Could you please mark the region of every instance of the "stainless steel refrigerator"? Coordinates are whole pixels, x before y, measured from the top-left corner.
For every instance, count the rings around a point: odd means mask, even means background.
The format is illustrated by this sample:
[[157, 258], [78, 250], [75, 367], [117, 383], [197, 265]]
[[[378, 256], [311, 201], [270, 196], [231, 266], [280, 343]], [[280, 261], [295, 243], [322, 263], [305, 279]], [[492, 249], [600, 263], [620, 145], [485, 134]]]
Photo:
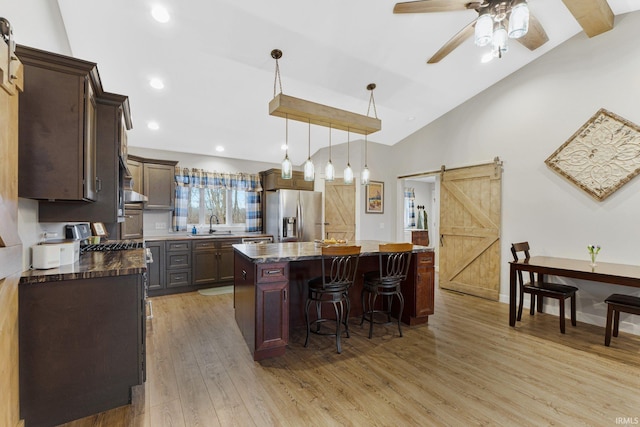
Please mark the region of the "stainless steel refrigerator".
[[266, 205], [265, 232], [274, 236], [274, 242], [314, 241], [316, 239], [322, 239], [322, 192], [293, 190], [266, 191]]

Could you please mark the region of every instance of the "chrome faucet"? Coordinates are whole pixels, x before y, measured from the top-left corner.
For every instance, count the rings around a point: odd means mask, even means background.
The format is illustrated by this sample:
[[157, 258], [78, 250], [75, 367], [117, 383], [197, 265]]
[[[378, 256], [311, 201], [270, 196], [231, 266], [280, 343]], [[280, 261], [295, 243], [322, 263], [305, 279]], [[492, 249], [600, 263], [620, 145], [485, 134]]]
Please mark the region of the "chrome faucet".
[[219, 220], [217, 216], [218, 215], [212, 214], [210, 217], [209, 221], [210, 225], [209, 234], [211, 234], [215, 232], [215, 231], [212, 226], [212, 221], [214, 216], [216, 219], [216, 224], [219, 224]]

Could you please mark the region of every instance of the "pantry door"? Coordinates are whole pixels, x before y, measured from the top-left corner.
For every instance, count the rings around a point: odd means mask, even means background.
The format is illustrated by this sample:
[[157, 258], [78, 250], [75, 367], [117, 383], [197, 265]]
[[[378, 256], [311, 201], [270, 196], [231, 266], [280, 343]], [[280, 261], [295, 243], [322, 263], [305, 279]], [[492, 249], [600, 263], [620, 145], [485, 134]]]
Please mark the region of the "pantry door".
[[345, 184], [342, 179], [336, 179], [325, 183], [325, 238], [343, 239], [350, 242], [355, 240], [355, 184]]
[[498, 300], [500, 287], [500, 248], [501, 214], [501, 163], [497, 158], [494, 163], [443, 171], [441, 176], [440, 199], [440, 249], [439, 276], [440, 287], [493, 300]]

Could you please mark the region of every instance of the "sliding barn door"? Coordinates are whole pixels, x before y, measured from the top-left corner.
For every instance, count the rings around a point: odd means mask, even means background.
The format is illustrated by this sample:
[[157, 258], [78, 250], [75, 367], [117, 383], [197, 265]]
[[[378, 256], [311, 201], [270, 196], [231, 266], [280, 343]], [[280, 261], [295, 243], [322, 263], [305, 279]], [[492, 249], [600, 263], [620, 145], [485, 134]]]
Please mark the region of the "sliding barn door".
[[440, 254], [439, 271], [440, 287], [498, 301], [500, 285], [500, 235], [501, 213], [501, 163], [496, 159], [496, 163], [444, 171], [441, 178], [440, 211]]
[[23, 67], [17, 59], [7, 60], [13, 56], [2, 37], [0, 37], [0, 425], [11, 427], [25, 425], [20, 419], [19, 404], [19, 390], [18, 313], [18, 284], [22, 270], [22, 243], [18, 233], [18, 100], [23, 84]]
[[325, 238], [343, 239], [350, 242], [355, 240], [355, 184], [345, 184], [342, 179], [337, 179], [325, 183]]

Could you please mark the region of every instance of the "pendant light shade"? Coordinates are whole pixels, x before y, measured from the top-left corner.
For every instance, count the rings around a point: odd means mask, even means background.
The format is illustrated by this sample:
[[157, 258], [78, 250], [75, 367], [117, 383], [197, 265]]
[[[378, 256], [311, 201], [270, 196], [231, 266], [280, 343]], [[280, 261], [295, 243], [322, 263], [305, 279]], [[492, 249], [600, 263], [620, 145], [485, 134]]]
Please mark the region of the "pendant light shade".
[[307, 181], [314, 181], [315, 179], [315, 170], [314, 165], [310, 157], [310, 137], [311, 131], [310, 124], [310, 120], [309, 120], [308, 143], [308, 159], [305, 161], [304, 166], [304, 180]]
[[348, 131], [347, 155], [347, 166], [344, 170], [343, 175], [343, 182], [346, 184], [352, 184], [353, 182], [354, 176], [353, 171], [350, 165], [350, 131], [348, 128], [347, 133]]
[[281, 168], [281, 175], [282, 179], [292, 179], [292, 164], [288, 156], [288, 116], [285, 120], [286, 125], [285, 138], [285, 157], [282, 163]]
[[329, 159], [326, 166], [325, 167], [325, 180], [328, 181], [333, 181], [335, 178], [335, 171], [331, 158], [331, 132], [332, 128], [330, 124], [329, 129]]

